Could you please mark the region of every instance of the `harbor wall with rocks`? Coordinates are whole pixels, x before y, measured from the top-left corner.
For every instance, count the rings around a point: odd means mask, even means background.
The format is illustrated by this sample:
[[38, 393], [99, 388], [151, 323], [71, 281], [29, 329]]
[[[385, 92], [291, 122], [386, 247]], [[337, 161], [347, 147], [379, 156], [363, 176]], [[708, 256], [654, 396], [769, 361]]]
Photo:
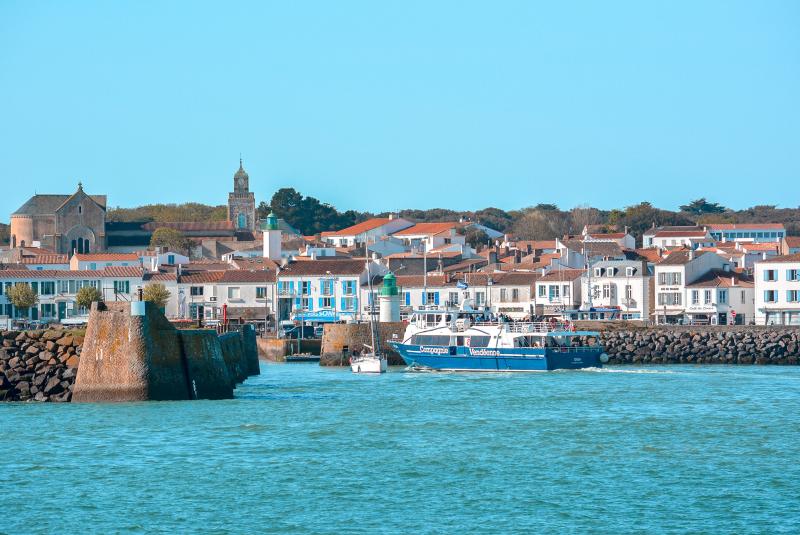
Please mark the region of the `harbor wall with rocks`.
[[[370, 325], [366, 323], [352, 324], [325, 324], [320, 353], [320, 365], [335, 366], [348, 366], [349, 355], [354, 351], [365, 352], [365, 345], [371, 345]], [[389, 365], [404, 365], [403, 361], [397, 352], [392, 349], [388, 342], [394, 340], [402, 341], [407, 325], [402, 322], [383, 322], [377, 324], [378, 339], [382, 341], [381, 349], [387, 356]], [[346, 346], [348, 355], [343, 357], [343, 350]]]
[[[662, 327], [631, 330], [601, 331], [600, 341], [609, 357], [609, 364], [668, 364], [675, 363], [698, 364], [759, 364], [796, 365], [800, 363], [800, 329], [789, 327], [726, 326], [688, 327]], [[587, 344], [598, 343], [595, 339], [584, 338], [581, 342]]]
[[41, 401], [64, 402], [71, 400], [73, 386], [82, 349], [83, 337], [67, 331], [55, 330], [15, 331], [6, 331], [0, 332], [2, 343], [0, 350], [0, 401]]

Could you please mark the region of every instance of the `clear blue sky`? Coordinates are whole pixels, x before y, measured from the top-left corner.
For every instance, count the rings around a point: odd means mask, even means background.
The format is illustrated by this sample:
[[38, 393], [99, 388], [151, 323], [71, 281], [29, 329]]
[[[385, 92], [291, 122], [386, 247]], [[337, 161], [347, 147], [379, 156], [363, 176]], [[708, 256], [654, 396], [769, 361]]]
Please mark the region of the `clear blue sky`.
[[268, 200], [277, 188], [291, 186], [343, 209], [385, 210], [409, 207], [471, 209], [492, 206], [511, 209], [549, 201], [566, 208], [585, 203], [607, 209], [646, 200], [669, 209], [702, 195], [736, 209], [758, 203], [800, 206], [800, 1], [681, 1], [669, 2], [401, 1], [107, 2], [0, 0], [0, 221], [34, 193], [70, 193], [81, 179], [90, 193], [108, 193], [110, 205], [195, 201], [223, 205], [242, 152], [257, 200]]

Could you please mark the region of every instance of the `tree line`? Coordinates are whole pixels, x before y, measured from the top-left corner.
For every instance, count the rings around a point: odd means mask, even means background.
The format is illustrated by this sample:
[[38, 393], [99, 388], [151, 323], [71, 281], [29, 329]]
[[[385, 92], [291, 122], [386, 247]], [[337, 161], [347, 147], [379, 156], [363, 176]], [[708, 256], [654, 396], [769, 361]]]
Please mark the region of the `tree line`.
[[[564, 210], [553, 204], [542, 203], [516, 210], [506, 210], [490, 207], [475, 211], [459, 211], [441, 208], [427, 209], [404, 209], [397, 214], [401, 217], [418, 222], [452, 221], [464, 217], [502, 232], [511, 234], [521, 239], [545, 240], [581, 232], [585, 225], [596, 225], [607, 231], [628, 229], [639, 241], [643, 232], [654, 225], [686, 225], [716, 223], [783, 223], [790, 235], [800, 235], [800, 208], [779, 208], [775, 205], [758, 205], [741, 210], [733, 210], [701, 197], [688, 203], [673, 211], [658, 208], [646, 201], [619, 209], [603, 210], [586, 205]], [[269, 202], [261, 202], [256, 209], [258, 217], [264, 219], [271, 211], [305, 235], [345, 228], [372, 217], [387, 217], [389, 212], [379, 213], [363, 212], [352, 210], [339, 211], [332, 205], [301, 193], [292, 188], [282, 188], [275, 192]], [[218, 221], [227, 219], [227, 206], [210, 206], [197, 203], [178, 204], [153, 204], [132, 208], [110, 208], [107, 215], [109, 221]], [[8, 244], [8, 225], [0, 225], [0, 241]], [[470, 241], [480, 242], [484, 237], [471, 234]], [[180, 237], [170, 236], [169, 242]]]

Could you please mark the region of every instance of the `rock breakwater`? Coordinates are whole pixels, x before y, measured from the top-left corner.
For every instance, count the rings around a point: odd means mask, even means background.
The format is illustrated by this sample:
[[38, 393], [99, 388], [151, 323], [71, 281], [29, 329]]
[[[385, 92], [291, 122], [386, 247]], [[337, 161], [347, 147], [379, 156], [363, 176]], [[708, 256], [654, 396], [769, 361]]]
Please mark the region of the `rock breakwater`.
[[83, 338], [61, 330], [39, 330], [35, 331], [8, 331], [0, 332], [2, 343], [0, 350], [0, 401], [40, 401], [63, 402], [70, 401], [80, 357]]
[[[733, 328], [727, 330], [716, 328], [704, 329], [695, 327], [670, 329], [664, 328], [618, 331], [602, 331], [600, 340], [609, 356], [609, 364], [658, 364], [681, 363], [708, 364], [761, 364], [794, 365], [800, 364], [800, 328], [755, 327]], [[582, 343], [596, 343], [596, 340], [583, 340]]]

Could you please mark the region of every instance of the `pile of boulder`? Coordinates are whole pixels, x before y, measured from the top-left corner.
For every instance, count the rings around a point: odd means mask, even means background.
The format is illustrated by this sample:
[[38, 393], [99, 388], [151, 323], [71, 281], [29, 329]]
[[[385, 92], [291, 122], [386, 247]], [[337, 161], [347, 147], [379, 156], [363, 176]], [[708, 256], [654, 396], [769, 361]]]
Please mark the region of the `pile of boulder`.
[[[767, 364], [790, 365], [800, 364], [800, 329], [794, 328], [742, 327], [728, 330], [673, 329], [662, 328], [633, 331], [602, 331], [600, 339], [611, 364], [656, 364], [679, 363], [722, 364]], [[596, 340], [586, 340], [585, 343], [594, 344]]]
[[34, 331], [0, 331], [1, 344], [0, 351], [0, 401], [40, 401], [63, 402], [70, 401], [79, 362], [83, 338], [62, 330], [38, 330]]

